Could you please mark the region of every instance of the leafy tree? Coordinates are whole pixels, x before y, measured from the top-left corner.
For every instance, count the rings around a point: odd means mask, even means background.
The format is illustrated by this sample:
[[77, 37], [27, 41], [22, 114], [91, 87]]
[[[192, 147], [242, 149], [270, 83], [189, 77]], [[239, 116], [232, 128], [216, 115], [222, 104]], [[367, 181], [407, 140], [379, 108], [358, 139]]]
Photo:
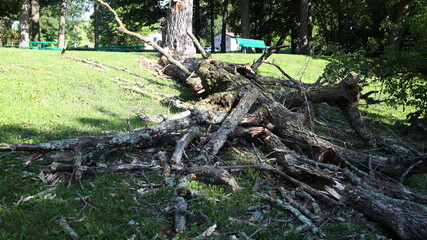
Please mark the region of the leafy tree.
[[37, 42], [35, 41], [40, 41], [40, 1], [38, 0], [31, 0], [31, 40]]
[[[145, 35], [159, 28], [159, 23], [166, 15], [166, 10], [161, 1], [155, 0], [142, 1], [136, 0], [111, 0], [109, 2], [110, 6], [114, 8], [119, 16], [123, 21], [125, 25], [128, 29]], [[101, 45], [119, 45], [124, 44], [126, 45], [141, 44], [141, 42], [130, 37], [121, 34], [117, 34], [116, 30], [118, 26], [114, 19], [112, 14], [106, 9], [101, 7], [98, 12], [99, 20], [99, 34], [100, 38], [99, 40]], [[93, 25], [95, 22], [94, 16], [92, 16]]]
[[15, 18], [19, 13], [22, 6], [22, 2], [21, 1], [13, 0], [0, 0], [0, 18], [5, 18], [3, 17], [11, 18]]
[[21, 13], [20, 24], [20, 29], [19, 46], [20, 48], [29, 46], [29, 23], [30, 5], [30, 1], [28, 0], [23, 0], [22, 3]]

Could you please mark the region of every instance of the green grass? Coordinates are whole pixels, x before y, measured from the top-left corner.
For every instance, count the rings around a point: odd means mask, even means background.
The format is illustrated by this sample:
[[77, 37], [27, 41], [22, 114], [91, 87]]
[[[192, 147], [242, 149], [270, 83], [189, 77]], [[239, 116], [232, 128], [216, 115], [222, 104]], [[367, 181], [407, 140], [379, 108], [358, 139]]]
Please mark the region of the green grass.
[[162, 114], [169, 114], [174, 111], [158, 102], [140, 95], [125, 91], [113, 80], [123, 78], [133, 82], [139, 81], [145, 85], [144, 90], [152, 91], [184, 96], [188, 95], [175, 81], [155, 79], [148, 70], [140, 68], [136, 60], [140, 55], [133, 53], [72, 52], [67, 52], [66, 55], [82, 58], [87, 58], [103, 64], [108, 70], [104, 71], [95, 69], [87, 64], [59, 57], [59, 52], [6, 49], [2, 48], [0, 52], [1, 57], [0, 64], [2, 70], [0, 80], [0, 127], [1, 131], [0, 142], [38, 142], [47, 140], [92, 134], [97, 135], [104, 134], [105, 131], [117, 132], [126, 130], [128, 120], [133, 128], [140, 127], [146, 124], [137, 117], [137, 113], [145, 113], [151, 115]]
[[[125, 79], [131, 82], [140, 81], [144, 86], [144, 90], [172, 94], [188, 100], [193, 98], [185, 87], [172, 80], [156, 79], [147, 68], [141, 68], [136, 60], [142, 53], [85, 52], [67, 51], [66, 55], [95, 61], [106, 67], [106, 71], [96, 69], [86, 64], [59, 57], [59, 52], [25, 50], [0, 48], [0, 142], [18, 143], [22, 142], [33, 143], [80, 136], [113, 134], [128, 131], [128, 121], [133, 129], [150, 124], [141, 120], [137, 115], [143, 113], [151, 115], [172, 114], [175, 110], [166, 105], [123, 89], [114, 80]], [[84, 179], [68, 188], [65, 180], [47, 197], [36, 197], [25, 203], [17, 204], [18, 200], [50, 188], [37, 177], [39, 171], [36, 166], [23, 167], [22, 163], [29, 155], [25, 153], [6, 154], [0, 153], [0, 239], [66, 239], [69, 235], [59, 227], [55, 220], [64, 217], [75, 231], [84, 239], [126, 239], [134, 235], [139, 239], [167, 239], [171, 237], [172, 214], [169, 210], [172, 189], [163, 186], [154, 191], [140, 192], [148, 182], [141, 175], [121, 174], [100, 175], [92, 179]], [[221, 199], [217, 202], [201, 198], [192, 199], [188, 202], [190, 212], [196, 216], [206, 216], [207, 221], [199, 224], [193, 223], [188, 232], [176, 239], [187, 239], [198, 235], [216, 222], [220, 234], [214, 239], [222, 239], [241, 230], [249, 235], [258, 231], [253, 237], [257, 239], [282, 239], [287, 231], [286, 239], [303, 239], [303, 235], [292, 230], [299, 225], [287, 213], [273, 209], [263, 210], [265, 215], [276, 224], [274, 228], [263, 229], [263, 220], [255, 221], [250, 225], [243, 223], [231, 224], [230, 217], [245, 221], [249, 220], [254, 207], [264, 205], [262, 201], [250, 191], [256, 182], [264, 193], [274, 188], [266, 179], [271, 177], [249, 170], [234, 174], [244, 189], [236, 192], [207, 179], [198, 179], [190, 183], [189, 187], [211, 197]], [[270, 57], [291, 75], [306, 82], [315, 82], [328, 62], [322, 58], [282, 54]], [[325, 229], [329, 239], [334, 239], [340, 232], [347, 234], [367, 232], [359, 222], [330, 225]], [[260, 55], [256, 54], [215, 54], [213, 58], [236, 63], [251, 63]], [[250, 157], [242, 157], [229, 150], [223, 150], [220, 156], [225, 164], [242, 164], [248, 160], [257, 161]], [[261, 74], [277, 77], [282, 76], [274, 66], [264, 65], [259, 70]], [[144, 173], [152, 184], [164, 184], [163, 178], [153, 173]], [[116, 158], [126, 161], [132, 161], [134, 152], [117, 153]], [[41, 159], [36, 164], [48, 165], [49, 161]], [[155, 54], [143, 53], [146, 57], [155, 58]]]
[[[323, 70], [328, 63], [327, 58], [325, 58], [314, 56], [292, 55], [290, 54], [277, 54], [271, 56], [268, 61], [278, 64], [281, 68], [295, 79], [300, 80], [306, 83], [312, 83], [316, 81], [323, 72]], [[214, 54], [213, 58], [224, 61], [233, 63], [246, 64], [252, 64], [255, 60], [259, 58], [260, 54], [252, 54], [234, 53], [232, 54]], [[262, 64], [258, 71], [261, 75], [274, 77], [279, 78], [283, 78], [281, 72], [275, 67], [271, 65], [267, 64]]]

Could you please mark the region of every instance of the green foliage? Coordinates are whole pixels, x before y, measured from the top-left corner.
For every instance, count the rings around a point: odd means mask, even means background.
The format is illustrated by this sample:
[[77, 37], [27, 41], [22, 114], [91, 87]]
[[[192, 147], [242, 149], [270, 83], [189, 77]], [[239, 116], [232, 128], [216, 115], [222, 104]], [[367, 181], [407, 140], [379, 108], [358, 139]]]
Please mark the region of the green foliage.
[[9, 18], [14, 17], [19, 14], [19, 11], [22, 5], [21, 1], [13, 0], [0, 0], [0, 18], [6, 17]]
[[[146, 1], [126, 0], [116, 0], [110, 1], [110, 5], [114, 8], [126, 27], [130, 30], [145, 35], [159, 28], [159, 23], [166, 15], [165, 9], [161, 6], [159, 2], [155, 0]], [[117, 33], [117, 29], [118, 25], [114, 19], [114, 16], [104, 7], [100, 5], [99, 12], [99, 19], [100, 41], [101, 45], [144, 45], [141, 41], [129, 36]]]
[[365, 58], [366, 52], [362, 51], [346, 54], [338, 50], [334, 50], [335, 54], [332, 55], [331, 62], [326, 66], [325, 71], [322, 76], [327, 82], [335, 83], [339, 81], [351, 71], [360, 75], [362, 79], [369, 80], [362, 83], [364, 85], [370, 87], [377, 85], [381, 86], [380, 90], [388, 96], [386, 102], [390, 107], [405, 106], [411, 108], [412, 112], [407, 116], [414, 119], [427, 117], [427, 93], [425, 90], [427, 87], [426, 77], [421, 74], [419, 70], [427, 60], [426, 57], [415, 52], [403, 51], [399, 51], [393, 54], [384, 55], [380, 58]]
[[408, 184], [416, 190], [417, 190], [425, 194], [427, 194], [427, 174], [416, 174], [418, 175], [411, 176], [408, 180]]
[[58, 37], [59, 20], [59, 16], [58, 14], [59, 10], [58, 6], [52, 5], [50, 5], [45, 7], [41, 8], [40, 21], [40, 37], [41, 41], [57, 41]]

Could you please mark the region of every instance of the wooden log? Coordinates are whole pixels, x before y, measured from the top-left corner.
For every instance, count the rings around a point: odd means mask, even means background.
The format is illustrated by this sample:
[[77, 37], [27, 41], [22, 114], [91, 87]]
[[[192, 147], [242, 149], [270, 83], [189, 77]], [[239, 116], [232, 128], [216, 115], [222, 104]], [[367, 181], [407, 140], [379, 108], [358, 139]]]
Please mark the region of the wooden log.
[[215, 180], [223, 183], [228, 185], [234, 191], [239, 190], [241, 189], [234, 177], [228, 172], [225, 169], [218, 167], [208, 165], [204, 165], [206, 166], [192, 167], [188, 168], [186, 171], [190, 173], [194, 174], [197, 176], [201, 176], [213, 178]]
[[377, 192], [373, 192], [359, 187], [355, 188], [351, 188], [346, 191], [347, 200], [351, 206], [365, 214], [367, 216], [383, 224], [392, 230], [402, 239], [425, 239], [427, 235], [427, 207], [424, 205], [418, 204], [408, 201], [391, 198]]
[[0, 151], [27, 151], [31, 152], [48, 151], [55, 151], [72, 150], [76, 152], [80, 152], [88, 147], [94, 147], [102, 149], [107, 147], [132, 146], [154, 146], [158, 144], [159, 137], [165, 134], [178, 131], [187, 128], [196, 123], [191, 116], [180, 119], [168, 121], [166, 121], [154, 126], [143, 128], [133, 130], [129, 132], [115, 135], [103, 136], [92, 136], [61, 140], [57, 140], [44, 143], [34, 144], [28, 144], [24, 143], [16, 144], [0, 143]]
[[185, 148], [197, 137], [200, 137], [202, 134], [199, 128], [194, 126], [193, 126], [178, 140], [176, 141], [176, 145], [175, 150], [170, 160], [171, 163], [177, 165], [182, 165], [182, 156], [184, 153]]
[[[104, 167], [99, 167], [95, 166], [91, 167], [87, 166], [81, 166], [81, 169], [84, 175], [93, 176], [101, 174], [123, 172], [147, 171], [159, 171], [162, 167], [155, 165], [131, 164], [121, 164], [117, 165], [112, 165]], [[73, 172], [75, 165], [73, 164], [54, 163], [49, 166], [37, 166], [44, 172], [48, 172], [52, 173], [57, 172]]]
[[251, 107], [258, 97], [259, 94], [257, 90], [253, 89], [254, 90], [248, 90], [239, 101], [237, 105], [221, 125], [221, 126], [211, 137], [211, 138], [207, 144], [205, 144], [204, 148], [201, 154], [202, 158], [203, 157], [207, 156], [207, 162], [214, 157], [222, 147], [229, 136], [233, 133], [235, 128], [236, 128], [243, 118], [248, 112]]

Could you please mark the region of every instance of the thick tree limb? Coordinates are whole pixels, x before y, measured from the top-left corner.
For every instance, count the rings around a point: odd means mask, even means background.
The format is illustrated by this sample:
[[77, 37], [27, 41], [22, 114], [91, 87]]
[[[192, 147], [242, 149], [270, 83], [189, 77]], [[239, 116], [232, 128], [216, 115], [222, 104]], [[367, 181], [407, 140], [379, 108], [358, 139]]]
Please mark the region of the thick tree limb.
[[202, 134], [199, 128], [195, 127], [191, 127], [184, 136], [177, 140], [175, 150], [170, 160], [171, 163], [177, 165], [182, 165], [181, 159], [185, 149], [196, 137], [200, 137]]
[[220, 168], [227, 169], [252, 169], [268, 171], [278, 175], [294, 186], [303, 188], [304, 190], [308, 192], [327, 205], [331, 207], [334, 207], [340, 205], [337, 201], [322, 193], [318, 190], [288, 175], [276, 168], [266, 165], [244, 165], [242, 166], [223, 166]]
[[226, 184], [230, 186], [233, 191], [239, 190], [241, 189], [234, 177], [224, 169], [219, 167], [209, 166], [211, 165], [204, 165], [206, 166], [195, 167], [191, 167], [187, 169], [188, 172], [196, 175], [201, 176], [210, 177], [218, 181]]
[[377, 192], [373, 192], [358, 187], [356, 188], [351, 188], [346, 191], [347, 201], [356, 209], [362, 212], [369, 217], [387, 226], [397, 234], [402, 239], [424, 239], [427, 235], [427, 207], [424, 205], [420, 205], [409, 201], [394, 199], [381, 194]]
[[203, 48], [200, 44], [200, 43], [190, 30], [187, 30], [187, 34], [192, 40], [194, 44], [201, 54], [204, 59], [209, 59], [211, 56], [210, 52], [209, 55]]
[[[91, 176], [102, 174], [117, 172], [125, 172], [148, 171], [159, 171], [162, 167], [155, 165], [131, 164], [122, 164], [118, 165], [112, 165], [104, 167], [94, 167], [82, 166], [81, 169], [83, 174]], [[49, 166], [38, 166], [44, 172], [48, 172], [52, 173], [57, 172], [73, 172], [75, 165], [71, 164], [53, 163]]]
[[239, 101], [237, 105], [230, 114], [221, 125], [220, 129], [212, 135], [210, 141], [204, 146], [204, 150], [208, 156], [208, 160], [215, 156], [222, 147], [229, 136], [233, 133], [235, 128], [236, 128], [243, 118], [248, 112], [250, 108], [257, 99], [259, 94], [255, 88], [254, 90], [248, 90]]

